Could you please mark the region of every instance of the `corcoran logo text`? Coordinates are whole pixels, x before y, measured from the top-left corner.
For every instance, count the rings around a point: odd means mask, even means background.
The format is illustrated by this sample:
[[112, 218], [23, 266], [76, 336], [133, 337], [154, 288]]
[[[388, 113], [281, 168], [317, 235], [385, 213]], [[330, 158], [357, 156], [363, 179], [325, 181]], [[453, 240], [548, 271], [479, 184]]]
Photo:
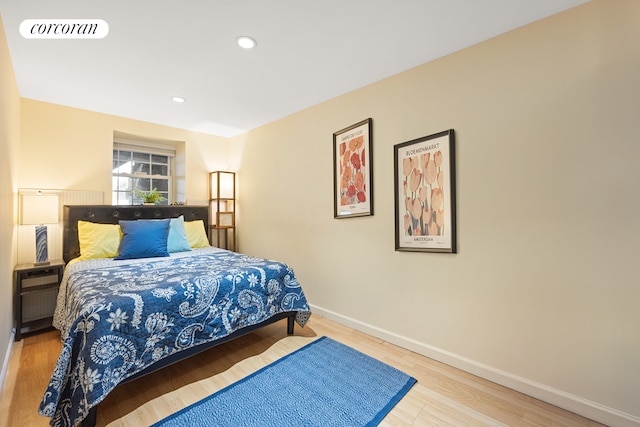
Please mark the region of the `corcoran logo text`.
[[20, 25], [20, 33], [24, 38], [33, 39], [100, 39], [106, 37], [109, 31], [109, 26], [104, 20], [98, 19], [26, 19]]

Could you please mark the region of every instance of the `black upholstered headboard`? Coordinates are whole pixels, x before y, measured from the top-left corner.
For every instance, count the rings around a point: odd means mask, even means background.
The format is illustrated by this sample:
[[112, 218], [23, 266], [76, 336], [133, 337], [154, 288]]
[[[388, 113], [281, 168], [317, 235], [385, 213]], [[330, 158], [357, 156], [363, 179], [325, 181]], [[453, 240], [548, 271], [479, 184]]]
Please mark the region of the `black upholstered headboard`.
[[185, 221], [204, 220], [205, 230], [208, 237], [208, 220], [209, 210], [208, 206], [123, 206], [101, 205], [81, 205], [73, 206], [65, 205], [63, 211], [63, 258], [66, 263], [79, 256], [80, 252], [77, 224], [79, 220], [105, 224], [117, 224], [119, 220], [176, 218], [183, 214]]

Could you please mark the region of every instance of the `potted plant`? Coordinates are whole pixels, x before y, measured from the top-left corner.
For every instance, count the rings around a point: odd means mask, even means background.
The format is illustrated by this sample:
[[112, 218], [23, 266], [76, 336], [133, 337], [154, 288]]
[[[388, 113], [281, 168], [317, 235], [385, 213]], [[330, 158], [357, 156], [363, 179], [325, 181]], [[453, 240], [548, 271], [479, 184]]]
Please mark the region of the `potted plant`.
[[137, 189], [135, 191], [136, 196], [142, 199], [145, 205], [154, 205], [159, 202], [166, 200], [166, 198], [160, 194], [156, 187], [149, 191], [144, 191]]

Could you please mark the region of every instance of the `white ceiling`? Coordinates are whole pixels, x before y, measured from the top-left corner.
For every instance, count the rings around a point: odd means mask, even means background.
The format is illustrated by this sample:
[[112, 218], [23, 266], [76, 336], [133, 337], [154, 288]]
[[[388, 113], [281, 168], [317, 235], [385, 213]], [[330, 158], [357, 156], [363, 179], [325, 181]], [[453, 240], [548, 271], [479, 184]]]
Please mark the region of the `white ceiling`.
[[[424, 63], [582, 3], [587, 0], [221, 0], [0, 0], [0, 8], [20, 93], [23, 97], [223, 136], [233, 136]], [[109, 35], [101, 40], [44, 40], [24, 39], [19, 32], [19, 24], [26, 19], [54, 19], [102, 19], [109, 24]], [[239, 48], [234, 40], [242, 34], [257, 39], [258, 47], [249, 51]], [[187, 103], [177, 105], [169, 98], [175, 95], [186, 97]]]

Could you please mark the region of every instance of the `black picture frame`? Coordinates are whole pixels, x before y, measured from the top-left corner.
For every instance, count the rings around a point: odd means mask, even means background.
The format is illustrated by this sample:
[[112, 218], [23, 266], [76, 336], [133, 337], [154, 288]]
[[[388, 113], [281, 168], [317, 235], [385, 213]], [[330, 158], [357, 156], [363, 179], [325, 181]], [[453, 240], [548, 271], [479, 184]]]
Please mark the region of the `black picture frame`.
[[372, 118], [368, 118], [334, 133], [333, 134], [333, 166], [334, 188], [334, 218], [338, 219], [373, 215], [373, 160], [372, 147], [373, 143]]
[[449, 253], [457, 253], [455, 163], [455, 138], [453, 128], [445, 131], [394, 145], [394, 188], [395, 210], [395, 251], [407, 251]]

